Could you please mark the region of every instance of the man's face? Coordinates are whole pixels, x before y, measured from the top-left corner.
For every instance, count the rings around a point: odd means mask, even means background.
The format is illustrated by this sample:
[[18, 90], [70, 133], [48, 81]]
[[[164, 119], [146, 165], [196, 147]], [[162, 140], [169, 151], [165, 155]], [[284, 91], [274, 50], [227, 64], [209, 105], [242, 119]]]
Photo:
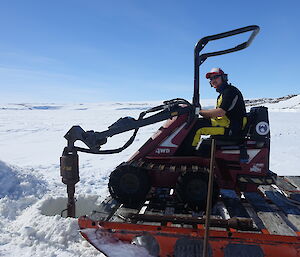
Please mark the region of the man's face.
[[219, 75], [215, 75], [217, 76], [212, 76], [210, 79], [210, 83], [212, 87], [213, 87], [217, 90], [222, 84], [223, 80], [222, 82], [222, 77]]

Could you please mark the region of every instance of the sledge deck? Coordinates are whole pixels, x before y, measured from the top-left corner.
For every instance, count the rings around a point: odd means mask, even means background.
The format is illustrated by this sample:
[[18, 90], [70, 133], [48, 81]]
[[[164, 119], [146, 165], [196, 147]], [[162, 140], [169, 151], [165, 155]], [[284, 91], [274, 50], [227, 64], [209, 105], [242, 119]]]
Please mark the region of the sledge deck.
[[[231, 190], [220, 190], [221, 196], [212, 211], [209, 241], [210, 245], [209, 250], [210, 256], [232, 256], [300, 256], [300, 177], [277, 177], [277, 185], [260, 186], [258, 191], [238, 194]], [[104, 200], [98, 210], [93, 213], [88, 217], [84, 216], [79, 218], [79, 225], [83, 236], [102, 253], [107, 251], [101, 246], [104, 238], [109, 238], [109, 242], [120, 240], [129, 244], [137, 238], [146, 241], [150, 238], [151, 243], [147, 243], [148, 251], [155, 256], [202, 256], [205, 217], [203, 212], [197, 213], [188, 210], [181, 204], [176, 201], [172, 190], [166, 189], [157, 189], [143, 205], [138, 208], [131, 208], [121, 205], [110, 197]], [[88, 228], [93, 230], [84, 230]]]

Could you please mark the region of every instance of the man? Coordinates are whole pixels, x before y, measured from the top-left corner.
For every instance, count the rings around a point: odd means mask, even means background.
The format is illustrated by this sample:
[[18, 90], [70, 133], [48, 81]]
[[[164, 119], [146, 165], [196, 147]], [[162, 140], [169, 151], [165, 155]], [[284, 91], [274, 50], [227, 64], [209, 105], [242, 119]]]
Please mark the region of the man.
[[215, 109], [200, 110], [200, 115], [204, 117], [204, 119], [199, 119], [196, 125], [198, 129], [195, 134], [192, 145], [197, 146], [201, 138], [201, 135], [223, 135], [232, 136], [232, 138], [237, 138], [241, 136], [242, 129], [246, 122], [246, 119], [244, 119], [246, 112], [245, 104], [241, 92], [235, 87], [228, 83], [227, 73], [226, 75], [221, 68], [214, 68], [206, 74], [206, 78], [210, 80], [210, 85], [215, 88], [219, 95], [217, 99], [217, 104]]

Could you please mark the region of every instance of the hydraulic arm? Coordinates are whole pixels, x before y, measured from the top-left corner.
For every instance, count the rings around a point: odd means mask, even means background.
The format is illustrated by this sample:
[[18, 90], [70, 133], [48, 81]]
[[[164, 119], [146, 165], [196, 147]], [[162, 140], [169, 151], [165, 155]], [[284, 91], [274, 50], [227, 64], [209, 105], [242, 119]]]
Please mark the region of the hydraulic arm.
[[[188, 113], [190, 114], [190, 118], [193, 118], [195, 114], [194, 107], [186, 100], [177, 98], [172, 100], [166, 101], [161, 105], [151, 108], [141, 113], [140, 114], [138, 120], [130, 117], [121, 118], [107, 128], [109, 129], [101, 132], [89, 131], [85, 131], [79, 126], [74, 126], [66, 133], [65, 137], [68, 142], [68, 146], [63, 150], [70, 153], [76, 151], [98, 154], [108, 154], [117, 153], [122, 151], [130, 145], [133, 141], [139, 128], [142, 127], [166, 120], [173, 117]], [[107, 142], [107, 138], [122, 133], [126, 132], [131, 130], [134, 130], [133, 136], [127, 141], [125, 145], [121, 147], [116, 149], [106, 150], [100, 150], [101, 146]], [[77, 140], [82, 141], [89, 148], [84, 148], [76, 147], [74, 144]], [[145, 115], [155, 112], [155, 114], [145, 118]]]
[[[109, 126], [107, 130], [101, 132], [89, 131], [85, 131], [79, 126], [74, 126], [66, 133], [65, 137], [68, 143], [63, 152], [60, 162], [62, 182], [67, 185], [68, 200], [67, 209], [67, 217], [75, 217], [75, 200], [74, 196], [75, 192], [75, 184], [79, 182], [80, 179], [79, 174], [78, 156], [77, 151], [96, 154], [111, 154], [120, 152], [127, 148], [134, 140], [139, 128], [172, 118], [172, 117], [179, 116], [183, 114], [189, 114], [190, 120], [191, 122], [197, 115], [194, 106], [184, 99], [178, 98], [163, 102], [163, 104], [149, 109], [141, 113], [140, 114], [138, 120], [130, 117], [121, 118], [110, 126]], [[107, 138], [130, 130], [134, 130], [133, 134], [127, 142], [121, 147], [116, 149], [100, 150], [101, 146], [107, 142]], [[79, 140], [83, 142], [88, 148], [83, 148], [75, 146], [75, 142]], [[155, 113], [148, 117], [144, 117], [150, 113]]]

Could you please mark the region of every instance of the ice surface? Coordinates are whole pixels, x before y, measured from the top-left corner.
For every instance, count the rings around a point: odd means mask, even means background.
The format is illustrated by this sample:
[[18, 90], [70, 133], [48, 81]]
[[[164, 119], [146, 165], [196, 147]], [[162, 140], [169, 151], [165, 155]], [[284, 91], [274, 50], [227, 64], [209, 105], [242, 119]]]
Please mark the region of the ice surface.
[[[102, 131], [121, 117], [130, 116], [137, 118], [140, 112], [162, 102], [139, 102], [131, 103], [62, 104], [0, 104], [0, 256], [47, 256], [51, 257], [60, 256], [99, 256], [99, 252], [82, 239], [78, 232], [77, 219], [61, 218], [60, 213], [65, 207], [66, 188], [61, 182], [59, 171], [59, 158], [66, 142], [63, 136], [72, 125], [80, 125], [86, 130]], [[271, 170], [281, 175], [300, 175], [300, 171], [298, 163], [300, 158], [299, 148], [300, 140], [300, 95], [294, 97], [281, 99], [261, 99], [257, 101], [253, 100], [248, 102], [248, 110], [253, 104], [264, 105], [269, 108], [269, 112], [271, 131]], [[107, 185], [109, 175], [115, 166], [129, 158], [161, 125], [161, 123], [141, 128], [134, 143], [122, 153], [102, 156], [84, 154], [80, 154], [80, 182], [76, 188], [79, 202], [83, 203], [82, 209], [89, 211], [108, 194]], [[129, 132], [109, 139], [108, 148], [118, 147], [126, 142], [131, 133]], [[206, 100], [202, 102], [203, 108], [210, 108], [214, 106], [215, 100]], [[123, 250], [121, 256], [127, 256], [127, 250]]]

